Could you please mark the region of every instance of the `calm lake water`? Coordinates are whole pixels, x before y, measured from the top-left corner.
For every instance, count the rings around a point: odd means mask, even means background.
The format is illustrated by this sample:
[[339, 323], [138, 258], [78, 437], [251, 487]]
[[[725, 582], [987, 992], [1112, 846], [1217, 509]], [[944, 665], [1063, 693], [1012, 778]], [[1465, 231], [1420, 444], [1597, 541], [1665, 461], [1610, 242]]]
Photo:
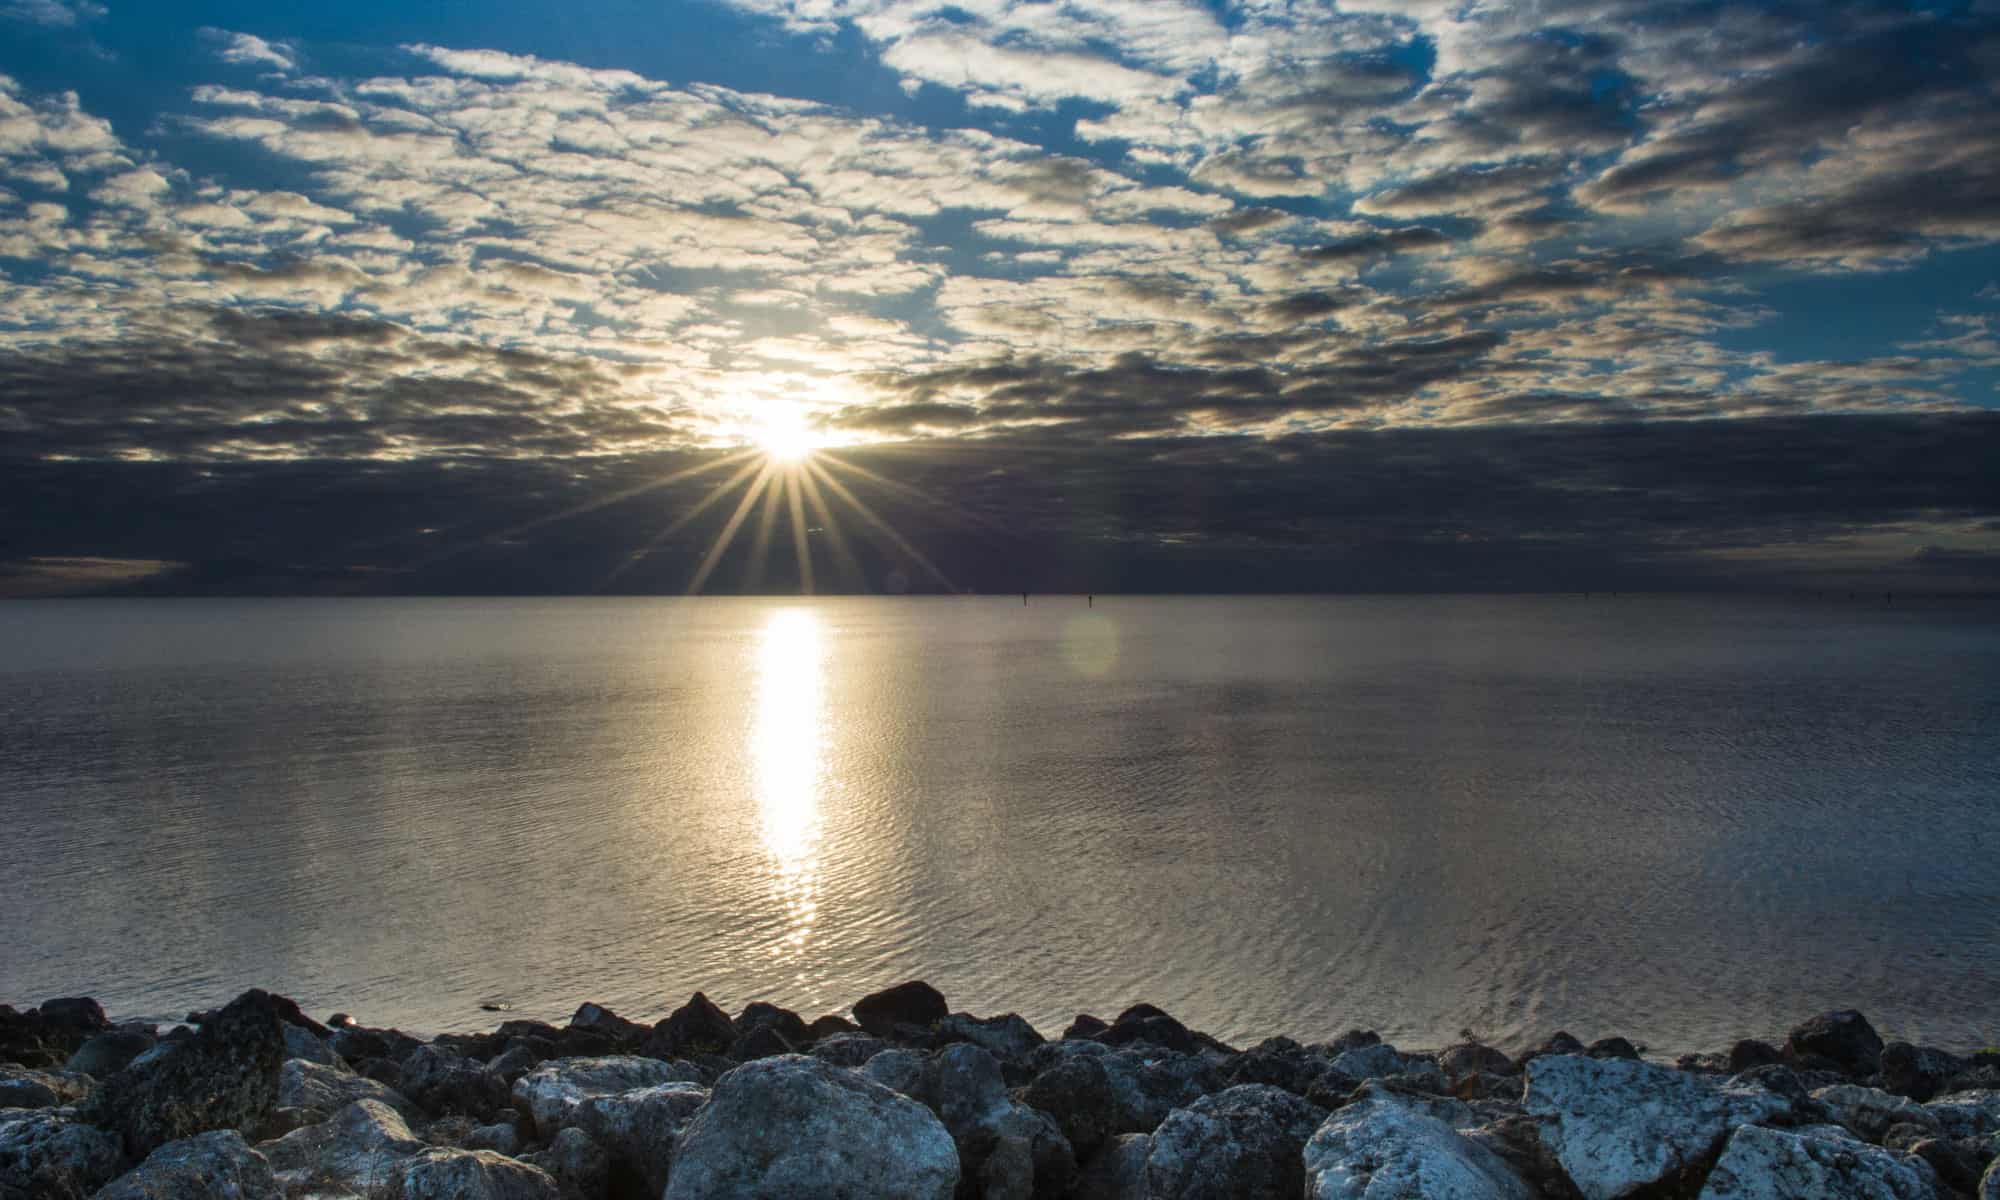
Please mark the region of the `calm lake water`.
[[655, 1018], [700, 988], [730, 1008], [767, 998], [816, 1017], [885, 984], [922, 976], [973, 1013], [1021, 1012], [1052, 1037], [1080, 1010], [1106, 1016], [1144, 999], [1227, 1039], [1322, 1038], [1357, 1025], [1418, 1047], [1474, 1032], [1509, 1045], [1565, 1028], [1587, 1039], [1619, 1032], [1662, 1052], [1722, 1047], [1833, 1006], [1860, 1006], [1886, 1034], [1966, 1048], [2000, 1043], [2000, 610], [1975, 602], [1563, 597], [1337, 598], [1015, 598], [18, 602], [0, 610], [0, 1001], [93, 993], [116, 1015], [173, 1018], [254, 985], [420, 1032], [492, 1026], [483, 1001], [558, 1020], [585, 999]]

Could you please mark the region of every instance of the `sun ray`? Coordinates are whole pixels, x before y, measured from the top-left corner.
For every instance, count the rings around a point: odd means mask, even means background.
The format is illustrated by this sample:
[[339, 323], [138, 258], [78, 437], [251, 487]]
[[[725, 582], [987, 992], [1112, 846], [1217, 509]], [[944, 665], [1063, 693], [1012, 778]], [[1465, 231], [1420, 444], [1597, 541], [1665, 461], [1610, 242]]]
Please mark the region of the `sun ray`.
[[687, 590], [690, 595], [697, 594], [733, 540], [735, 535], [772, 476], [773, 466], [767, 461], [760, 464], [761, 470], [748, 488], [717, 540], [703, 560]]
[[808, 461], [802, 464], [805, 470], [812, 473], [838, 498], [846, 502], [853, 510], [935, 578], [949, 591], [958, 591], [956, 585], [933, 563], [902, 535], [881, 518], [846, 486], [815, 462]]
[[749, 557], [743, 573], [743, 591], [754, 593], [760, 589], [769, 554], [770, 541], [781, 505], [783, 479], [793, 468], [782, 459], [776, 459], [766, 487], [763, 504], [760, 510]]
[[789, 509], [794, 548], [799, 574], [801, 592], [810, 596], [815, 591], [812, 561], [800, 492], [799, 471], [788, 471], [784, 478], [784, 488]]
[[996, 533], [1008, 535], [1012, 532], [1002, 523], [926, 492], [912, 485], [888, 477], [870, 469], [822, 450], [815, 458], [830, 467], [841, 469], [873, 483], [912, 502], [932, 506]]
[[863, 592], [870, 591], [867, 578], [851, 548], [836, 516], [827, 504], [811, 471], [800, 471], [797, 476], [797, 481], [815, 518], [825, 532], [836, 562], [849, 586]]
[[628, 556], [626, 560], [615, 567], [598, 586], [600, 590], [610, 584], [668, 539], [726, 496], [764, 464], [758, 461], [751, 461], [714, 488], [693, 507], [662, 528]]

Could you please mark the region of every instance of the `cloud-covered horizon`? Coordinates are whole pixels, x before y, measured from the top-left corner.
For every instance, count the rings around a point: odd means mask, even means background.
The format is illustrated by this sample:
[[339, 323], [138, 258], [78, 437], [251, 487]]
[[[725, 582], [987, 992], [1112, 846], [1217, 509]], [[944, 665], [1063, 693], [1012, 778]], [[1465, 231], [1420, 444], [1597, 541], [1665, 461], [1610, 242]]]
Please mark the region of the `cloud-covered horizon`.
[[[759, 88], [669, 76], [661, 64], [568, 61], [551, 47], [397, 39], [230, 28], [185, 4], [183, 77], [138, 115], [99, 88], [51, 86], [87, 52], [97, 84], [143, 69], [119, 53], [120, 7], [42, 0], [0, 8], [19, 44], [0, 59], [0, 453], [37, 483], [214, 477], [258, 495], [284, 478], [441, 479], [452, 470], [624, 478], [635, 464], [722, 452], [778, 407], [984, 518], [1035, 533], [1050, 580], [1173, 579], [1210, 591], [1276, 545], [1317, 547], [1269, 587], [1527, 586], [1529, 560], [1665, 585], [1865, 571], [1988, 587], [2000, 502], [1934, 446], [2000, 461], [1993, 417], [2000, 337], [2000, 9], [1993, 4], [1399, 3], [730, 0], [728, 29]], [[12, 524], [1, 558], [119, 587], [176, 574], [160, 564], [233, 560], [231, 516], [208, 512], [156, 546], [134, 544], [111, 518], [68, 520], [13, 485], [40, 516]], [[1535, 518], [1515, 527], [1440, 515], [1440, 481], [1392, 465], [1414, 444]], [[1497, 452], [1616, 446], [1616, 469], [1562, 455], [1494, 481]], [[406, 559], [328, 558], [343, 540], [316, 524], [315, 568], [410, 577]], [[893, 81], [885, 96], [787, 85], [831, 63]], [[1839, 484], [1840, 505], [1801, 508], [1759, 486], [1759, 474], [1814, 493]], [[1207, 499], [1197, 517], [1149, 482], [1167, 464]], [[1729, 483], [1710, 472], [1703, 447], [1730, 448]], [[1130, 502], [1081, 504], [1114, 478]], [[1052, 495], [1093, 514], [1065, 527]], [[977, 463], [979, 478], [940, 477], [938, 465]], [[949, 544], [951, 525], [909, 517]]]

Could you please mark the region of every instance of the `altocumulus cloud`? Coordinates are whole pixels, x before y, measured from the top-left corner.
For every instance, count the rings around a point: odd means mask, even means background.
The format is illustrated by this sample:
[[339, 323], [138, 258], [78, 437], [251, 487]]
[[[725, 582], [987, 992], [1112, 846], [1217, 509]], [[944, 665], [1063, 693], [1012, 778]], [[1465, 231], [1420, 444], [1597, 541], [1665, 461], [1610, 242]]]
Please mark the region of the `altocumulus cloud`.
[[[1996, 548], [1992, 392], [2000, 346], [1977, 284], [1937, 296], [1926, 321], [1873, 344], [1759, 335], [1782, 320], [1780, 282], [1921, 275], [2000, 243], [2000, 13], [1868, 4], [1629, 3], [1260, 5], [733, 0], [799, 53], [865, 53], [913, 98], [944, 96], [948, 121], [751, 91], [472, 46], [378, 47], [369, 70], [319, 74], [313, 45], [276, 31], [199, 30], [210, 75], [145, 126], [116, 126], [77, 95], [0, 77], [0, 416], [10, 480], [9, 575], [94, 588], [581, 590], [638, 540], [639, 502], [588, 505], [713, 455], [763, 406], [789, 405], [905, 489], [875, 496], [954, 577], [978, 586], [1532, 587], [1611, 578], [1653, 585], [1848, 579], [1872, 572], [1972, 587]], [[676, 588], [706, 527], [698, 522], [618, 586]], [[0, 13], [47, 28], [117, 22], [97, 5], [14, 1]], [[669, 514], [706, 494], [694, 484], [645, 491], [643, 503]], [[538, 504], [583, 515], [504, 538]], [[898, 549], [863, 549], [879, 575]], [[477, 548], [439, 557], [447, 535]]]

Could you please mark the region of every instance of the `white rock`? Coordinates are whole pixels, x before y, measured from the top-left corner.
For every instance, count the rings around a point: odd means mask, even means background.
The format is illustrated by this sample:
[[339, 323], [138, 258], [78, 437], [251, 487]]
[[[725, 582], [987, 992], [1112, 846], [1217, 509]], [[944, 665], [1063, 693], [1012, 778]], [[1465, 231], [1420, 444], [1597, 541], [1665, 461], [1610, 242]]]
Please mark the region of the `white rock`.
[[492, 1152], [431, 1148], [404, 1161], [398, 1169], [399, 1200], [561, 1200], [561, 1193], [553, 1177], [536, 1167]]
[[548, 1140], [568, 1124], [569, 1114], [583, 1101], [593, 1096], [612, 1095], [676, 1081], [690, 1081], [690, 1067], [650, 1058], [627, 1056], [561, 1059], [548, 1061], [514, 1082], [511, 1093], [517, 1108], [532, 1119], [537, 1136]]
[[97, 1193], [97, 1200], [280, 1200], [283, 1195], [265, 1158], [249, 1146], [237, 1131], [223, 1129], [169, 1143], [153, 1151], [140, 1165]]
[[1543, 1055], [1528, 1063], [1524, 1108], [1529, 1115], [1546, 1118], [1542, 1137], [1586, 1200], [1613, 1200], [1692, 1168], [1711, 1153], [1731, 1128], [1771, 1118], [1790, 1109], [1790, 1101], [1759, 1089], [1716, 1088], [1687, 1073], [1639, 1061], [1613, 1058], [1595, 1059], [1579, 1055]]
[[365, 1196], [375, 1194], [395, 1177], [401, 1161], [428, 1148], [392, 1107], [375, 1100], [360, 1100], [343, 1107], [330, 1121], [297, 1129], [276, 1140], [261, 1143], [257, 1149], [269, 1161], [281, 1185], [291, 1193], [310, 1185], [331, 1184]]
[[725, 1195], [750, 1200], [808, 1195], [828, 1200], [891, 1196], [920, 1200], [950, 1200], [959, 1175], [958, 1156], [949, 1134], [930, 1109], [856, 1073], [801, 1055], [783, 1055], [757, 1060], [727, 1073], [716, 1082], [711, 1098], [680, 1135], [665, 1200], [688, 1200]]
[[1372, 1090], [1333, 1113], [1313, 1135], [1303, 1152], [1308, 1200], [1532, 1200], [1533, 1192], [1488, 1148], [1473, 1141], [1421, 1105], [1380, 1089]]
[[1821, 1088], [1812, 1092], [1811, 1097], [1825, 1106], [1840, 1123], [1867, 1140], [1878, 1140], [1891, 1125], [1902, 1123], [1915, 1124], [1935, 1133], [1941, 1128], [1935, 1113], [1913, 1100], [1873, 1088], [1850, 1084], [1843, 1084]]
[[1849, 1139], [1808, 1137], [1796, 1132], [1746, 1125], [1736, 1130], [1700, 1192], [1700, 1200], [1829, 1200], [1845, 1196], [1873, 1200], [1936, 1200], [1935, 1174], [1923, 1161]]

